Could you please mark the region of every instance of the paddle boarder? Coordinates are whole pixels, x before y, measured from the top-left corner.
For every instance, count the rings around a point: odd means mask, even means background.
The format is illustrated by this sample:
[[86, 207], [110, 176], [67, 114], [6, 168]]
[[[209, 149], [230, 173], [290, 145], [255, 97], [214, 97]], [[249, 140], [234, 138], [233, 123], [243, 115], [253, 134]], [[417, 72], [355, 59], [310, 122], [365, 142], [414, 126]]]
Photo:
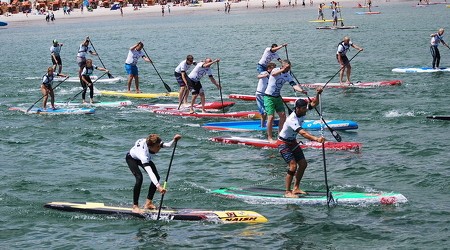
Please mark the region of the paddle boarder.
[[351, 46], [352, 47], [359, 50], [360, 51], [364, 50], [363, 49], [352, 43], [352, 42], [348, 36], [345, 36], [342, 41], [338, 44], [336, 55], [337, 60], [340, 65], [341, 68], [340, 73], [340, 84], [343, 84], [343, 81], [344, 71], [346, 71], [346, 78], [347, 76], [346, 84], [351, 84], [350, 75], [351, 77], [351, 65], [349, 60], [346, 54], [349, 50]]
[[[318, 88], [317, 91], [316, 98], [310, 103], [309, 103], [303, 99], [296, 100], [295, 105], [295, 110], [288, 117], [283, 125], [278, 137], [278, 149], [282, 157], [288, 165], [287, 174], [285, 178], [285, 197], [290, 198], [298, 198], [298, 194], [305, 194], [307, 193], [300, 189], [300, 182], [307, 166], [307, 162], [300, 146], [296, 139], [297, 134], [309, 140], [324, 143], [325, 139], [323, 136], [319, 137], [312, 135], [302, 128], [302, 123], [304, 122], [305, 116], [307, 111], [312, 109], [319, 104], [319, 96], [322, 92], [322, 88]], [[292, 179], [295, 175], [294, 188], [291, 190]]]
[[187, 87], [187, 77], [188, 77], [186, 72], [187, 72], [192, 64], [196, 65], [196, 62], [194, 62], [194, 58], [192, 55], [188, 55], [185, 60], [179, 63], [175, 70], [174, 75], [180, 87], [179, 94], [179, 105], [184, 104], [182, 105], [187, 105], [187, 100], [189, 91]]
[[62, 43], [58, 43], [57, 39], [53, 40], [53, 44], [50, 48], [51, 55], [51, 59], [53, 64], [53, 68], [55, 72], [57, 67], [58, 65], [58, 74], [60, 74], [62, 70], [62, 61], [60, 56], [61, 48], [63, 45]]
[[48, 67], [47, 73], [43, 76], [42, 81], [42, 83], [40, 89], [44, 97], [43, 100], [43, 109], [45, 110], [47, 109], [47, 105], [48, 95], [50, 95], [51, 101], [51, 105], [52, 109], [56, 109], [54, 105], [55, 100], [54, 96], [54, 92], [52, 86], [53, 80], [55, 75], [58, 76], [67, 77], [66, 75], [58, 73], [54, 75], [54, 70], [53, 65], [52, 67]]
[[87, 88], [89, 88], [90, 92], [90, 104], [94, 103], [93, 95], [94, 97], [94, 87], [91, 79], [94, 69], [97, 69], [101, 71], [109, 72], [107, 69], [93, 65], [93, 63], [91, 59], [86, 59], [86, 64], [82, 71], [81, 75], [82, 77], [82, 81], [81, 85], [83, 89], [82, 94], [82, 103], [86, 105], [85, 95], [86, 97]]
[[125, 69], [128, 75], [127, 86], [128, 93], [129, 92], [131, 92], [131, 83], [134, 78], [135, 85], [135, 89], [136, 93], [141, 93], [140, 89], [139, 88], [139, 80], [138, 69], [137, 64], [139, 57], [142, 57], [144, 61], [152, 63], [152, 60], [148, 57], [147, 57], [142, 49], [144, 48], [144, 44], [140, 41], [139, 42], [131, 47], [130, 47], [125, 63]]
[[144, 207], [144, 209], [155, 209], [156, 207], [153, 203], [153, 198], [157, 189], [162, 195], [167, 191], [160, 185], [159, 181], [160, 177], [155, 165], [152, 160], [155, 155], [164, 147], [171, 147], [175, 141], [177, 141], [182, 137], [177, 133], [169, 143], [163, 143], [158, 134], [151, 134], [146, 138], [138, 139], [125, 157], [127, 164], [130, 170], [135, 177], [136, 180], [133, 191], [133, 204], [132, 211], [136, 213], [141, 213], [143, 212], [138, 205], [141, 188], [143, 181], [143, 176], [139, 167], [143, 168], [150, 178], [151, 182]]
[[258, 83], [255, 95], [257, 104], [258, 110], [261, 115], [261, 125], [259, 126], [263, 127], [265, 126], [265, 122], [267, 117], [264, 105], [264, 93], [267, 87], [271, 71], [276, 67], [276, 64], [271, 62], [267, 66], [267, 71], [264, 71], [257, 76], [258, 80]]
[[323, 6], [325, 5], [324, 3], [320, 3], [318, 9], [318, 15], [317, 20], [325, 20], [324, 17], [323, 10]]
[[279, 46], [276, 44], [272, 44], [271, 47], [268, 47], [265, 49], [263, 54], [257, 65], [257, 69], [258, 73], [262, 73], [263, 71], [267, 71], [267, 65], [274, 59], [278, 60], [281, 64], [282, 61], [280, 57], [276, 52], [280, 49], [287, 46], [287, 43], [286, 43]]
[[208, 74], [210, 80], [219, 90], [221, 87], [217, 82], [213, 76], [210, 67], [215, 63], [220, 61], [220, 59], [211, 60], [211, 58], [207, 58], [203, 61], [198, 63], [188, 76], [187, 80], [189, 90], [191, 91], [192, 97], [190, 108], [190, 113], [195, 113], [193, 108], [196, 99], [198, 95], [200, 95], [202, 108], [202, 113], [206, 113], [205, 106], [204, 108], [205, 102], [205, 97], [204, 90], [200, 81], [202, 77]]
[[80, 44], [77, 56], [77, 63], [79, 67], [79, 71], [78, 73], [81, 85], [82, 84], [83, 84], [81, 73], [83, 69], [86, 65], [86, 57], [87, 53], [97, 56], [97, 53], [91, 50], [90, 46], [89, 48], [90, 41], [89, 36], [87, 36], [84, 41]]
[[306, 93], [301, 87], [301, 86], [294, 81], [290, 71], [291, 65], [290, 60], [282, 60], [282, 67], [273, 69], [269, 78], [267, 87], [264, 93], [264, 105], [267, 116], [267, 134], [269, 142], [273, 143], [277, 142], [272, 138], [272, 132], [274, 117], [274, 113], [277, 112], [279, 119], [279, 130], [281, 130], [286, 119], [284, 104], [282, 98], [280, 94], [282, 86], [287, 82], [293, 87], [295, 91]]
[[437, 33], [431, 34], [431, 45], [430, 49], [432, 57], [433, 57], [432, 64], [432, 68], [435, 69], [439, 69], [440, 59], [440, 53], [438, 47], [439, 43], [441, 43], [450, 49], [449, 45], [443, 40], [444, 29], [442, 28], [440, 28]]

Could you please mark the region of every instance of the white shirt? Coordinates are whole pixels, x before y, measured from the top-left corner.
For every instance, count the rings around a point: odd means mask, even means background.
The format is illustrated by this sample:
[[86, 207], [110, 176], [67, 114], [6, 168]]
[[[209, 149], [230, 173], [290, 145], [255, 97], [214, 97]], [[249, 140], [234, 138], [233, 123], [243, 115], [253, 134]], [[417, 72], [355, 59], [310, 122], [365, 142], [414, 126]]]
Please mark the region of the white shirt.
[[191, 80], [198, 82], [199, 82], [202, 77], [207, 74], [209, 75], [207, 76], [212, 76], [212, 73], [210, 67], [202, 67], [204, 63], [205, 62], [199, 62], [195, 67], [190, 73], [188, 76]]
[[184, 61], [183, 61], [176, 67], [175, 72], [177, 73], [181, 73], [182, 71], [187, 72], [189, 69], [191, 65], [187, 64], [185, 59]]
[[50, 49], [51, 54], [55, 54], [53, 55], [58, 56], [60, 55], [61, 47], [59, 44], [58, 46], [54, 47], [55, 46], [51, 46]]
[[89, 68], [85, 66], [82, 71], [81, 75], [90, 76], [93, 74], [94, 69], [97, 69], [98, 67], [94, 65], [93, 64], [91, 68]]
[[139, 58], [144, 56], [146, 54], [141, 50], [142, 51], [134, 50], [129, 50], [126, 61], [124, 62], [127, 64], [136, 65]]
[[350, 41], [348, 45], [346, 45], [342, 42], [338, 45], [337, 52], [337, 54], [341, 53], [341, 54], [345, 55], [350, 48], [353, 43]]
[[82, 58], [86, 57], [88, 51], [90, 51], [90, 47], [88, 46], [84, 46], [84, 44], [81, 44], [78, 51], [77, 57], [82, 57]]
[[[282, 73], [277, 76], [270, 75], [267, 87], [264, 93], [267, 95], [276, 97], [280, 96], [281, 89], [284, 83], [288, 82], [292, 86], [296, 85], [290, 73], [290, 71], [286, 72], [288, 73]], [[274, 72], [280, 70], [280, 68], [276, 68], [271, 71]]]
[[149, 176], [153, 184], [157, 186], [159, 185], [159, 183], [155, 175], [148, 164], [145, 163], [149, 163], [155, 155], [150, 153], [146, 142], [146, 138], [143, 138], [136, 141], [134, 146], [130, 149], [129, 153], [132, 158], [136, 160], [140, 160]]
[[289, 141], [296, 140], [296, 135], [297, 137], [298, 132], [302, 127], [303, 121], [304, 123], [305, 116], [297, 117], [295, 112], [292, 112], [287, 118], [284, 124], [282, 129], [279, 134], [279, 137]]
[[260, 77], [262, 75], [266, 75], [267, 73], [267, 77], [264, 77], [259, 79], [256, 91], [257, 94], [263, 94], [267, 88], [270, 75], [267, 71], [264, 71], [260, 73]]
[[274, 59], [278, 60], [279, 59], [280, 59], [279, 55], [275, 52], [271, 52], [271, 48], [269, 47], [265, 49], [263, 54], [261, 58], [258, 63], [259, 64], [265, 66], [269, 63]]
[[437, 47], [442, 40], [443, 42], [443, 36], [442, 36], [437, 33], [436, 32], [435, 36], [431, 37], [431, 45]]

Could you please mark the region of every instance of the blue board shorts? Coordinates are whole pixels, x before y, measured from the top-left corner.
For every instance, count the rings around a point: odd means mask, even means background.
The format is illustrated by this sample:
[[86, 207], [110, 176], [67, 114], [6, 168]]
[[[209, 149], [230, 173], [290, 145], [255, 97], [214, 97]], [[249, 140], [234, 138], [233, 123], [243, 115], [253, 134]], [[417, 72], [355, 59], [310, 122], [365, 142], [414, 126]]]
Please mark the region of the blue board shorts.
[[285, 161], [287, 163], [294, 159], [297, 163], [300, 160], [305, 159], [303, 152], [300, 146], [296, 141], [288, 142], [278, 139], [278, 149], [282, 157]]
[[128, 75], [138, 76], [138, 69], [137, 65], [125, 64], [125, 69]]
[[186, 85], [183, 80], [182, 78], [182, 74], [180, 73], [174, 72], [174, 76], [175, 76], [177, 83], [178, 81], [179, 87], [185, 87]]
[[256, 100], [259, 113], [262, 115], [266, 114], [266, 113], [264, 105], [264, 94], [258, 93], [256, 93], [255, 96], [256, 96]]
[[257, 64], [257, 70], [259, 74], [265, 71], [267, 71], [267, 66], [261, 65], [262, 64]]

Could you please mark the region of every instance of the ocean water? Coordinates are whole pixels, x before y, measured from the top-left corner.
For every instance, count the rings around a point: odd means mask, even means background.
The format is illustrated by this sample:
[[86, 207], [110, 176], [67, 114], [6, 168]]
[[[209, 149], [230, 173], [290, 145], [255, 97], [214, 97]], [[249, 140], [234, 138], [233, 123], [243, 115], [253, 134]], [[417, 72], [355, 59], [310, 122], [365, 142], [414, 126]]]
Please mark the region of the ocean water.
[[[450, 9], [441, 4], [415, 9], [414, 2], [392, 3], [380, 2], [375, 10], [383, 14], [368, 16], [354, 14], [360, 9], [342, 8], [344, 23], [360, 27], [352, 30], [315, 30], [317, 25], [306, 21], [316, 19], [316, 8], [300, 8], [232, 9], [228, 16], [221, 11], [197, 11], [182, 15], [167, 15], [163, 18], [156, 14], [122, 18], [70, 20], [57, 19], [55, 23], [25, 23], [0, 30], [3, 69], [0, 75], [0, 167], [0, 248], [5, 249], [181, 249], [185, 248], [216, 249], [448, 249], [450, 214], [450, 185], [449, 122], [425, 119], [427, 115], [449, 115], [450, 74], [446, 73], [422, 74], [403, 74], [390, 72], [392, 68], [410, 66], [431, 66], [428, 36], [440, 27], [447, 28]], [[339, 206], [334, 208], [285, 205], [250, 204], [211, 195], [207, 192], [221, 187], [240, 186], [283, 187], [286, 165], [276, 151], [233, 145], [223, 145], [208, 141], [209, 137], [223, 135], [249, 136], [263, 138], [265, 133], [210, 132], [201, 128], [199, 124], [220, 119], [195, 119], [155, 115], [133, 107], [97, 108], [95, 115], [59, 116], [30, 115], [7, 110], [12, 106], [23, 105], [27, 107], [40, 98], [39, 79], [50, 65], [49, 48], [54, 38], [63, 43], [62, 56], [65, 73], [76, 76], [75, 52], [85, 36], [90, 36], [102, 60], [114, 76], [127, 77], [122, 66], [129, 47], [141, 40], [164, 80], [176, 91], [173, 69], [190, 53], [198, 60], [206, 57], [221, 58], [220, 73], [216, 64], [212, 68], [215, 78], [219, 72], [224, 96], [232, 93], [253, 94], [256, 87], [256, 64], [265, 48], [273, 43], [288, 43], [288, 51], [278, 51], [283, 58], [288, 55], [293, 64], [293, 71], [301, 82], [327, 82], [339, 69], [334, 55], [338, 42], [347, 34], [354, 42], [365, 50], [353, 59], [352, 81], [404, 80], [401, 86], [370, 89], [324, 90], [322, 101], [324, 119], [350, 119], [358, 122], [359, 130], [340, 133], [344, 141], [356, 141], [364, 144], [360, 154], [345, 152], [325, 152], [330, 190], [376, 191], [399, 192], [408, 198], [408, 203], [397, 206]], [[178, 144], [171, 171], [164, 204], [171, 207], [254, 210], [267, 217], [270, 222], [263, 224], [217, 224], [204, 222], [150, 221], [122, 217], [60, 212], [43, 208], [44, 203], [52, 201], [104, 202], [111, 205], [131, 206], [134, 180], [124, 160], [125, 155], [137, 139], [150, 133], [158, 133], [168, 142], [177, 132], [184, 137]], [[302, 182], [303, 189], [324, 189], [322, 151], [304, 150], [309, 164]], [[165, 92], [164, 86], [151, 65], [140, 61], [141, 89], [145, 92]], [[57, 101], [67, 101], [81, 89], [76, 83], [62, 83], [55, 92]], [[162, 179], [166, 176], [172, 149], [161, 150], [155, 161]], [[220, 100], [219, 92], [206, 78], [203, 82], [208, 100]], [[257, 109], [254, 103], [236, 101], [233, 111]], [[96, 84], [97, 89], [126, 90], [124, 82], [117, 84]], [[450, 66], [450, 52], [441, 45], [441, 66]], [[175, 99], [132, 100], [135, 104], [160, 102], [169, 103]], [[145, 176], [141, 198], [142, 205], [150, 181]], [[295, 95], [289, 87], [284, 86], [283, 96]], [[97, 100], [112, 101], [120, 98], [101, 96]], [[312, 111], [307, 118], [318, 119]], [[326, 139], [334, 140], [329, 133], [325, 132]], [[101, 65], [94, 56], [94, 64]]]

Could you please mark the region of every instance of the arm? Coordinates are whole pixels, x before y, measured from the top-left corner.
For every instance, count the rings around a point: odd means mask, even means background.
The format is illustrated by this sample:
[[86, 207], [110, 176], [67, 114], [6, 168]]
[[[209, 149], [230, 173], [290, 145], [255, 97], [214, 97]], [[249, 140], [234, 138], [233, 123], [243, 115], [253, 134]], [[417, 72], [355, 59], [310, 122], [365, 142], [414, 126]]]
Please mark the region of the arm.
[[97, 67], [95, 68], [101, 71], [109, 72], [110, 71], [105, 68], [99, 67]]
[[354, 44], [350, 45], [354, 48], [360, 50], [358, 51], [362, 51], [364, 49], [362, 48], [361, 48]]
[[304, 129], [300, 129], [298, 132], [298, 134], [299, 134], [305, 138], [309, 140], [314, 141], [321, 143], [324, 143], [325, 142], [325, 138], [323, 136], [319, 137], [314, 136], [309, 133], [305, 130]]
[[307, 91], [306, 91], [301, 88], [300, 84], [295, 84], [295, 82], [290, 82], [291, 86], [293, 87], [295, 91], [300, 92], [306, 94], [307, 94]]
[[284, 67], [283, 67], [278, 70], [272, 70], [271, 75], [274, 76], [274, 77], [279, 75], [283, 73], [284, 69]]
[[268, 77], [270, 75], [267, 71], [266, 73], [262, 73], [257, 76], [258, 79], [262, 79]]
[[446, 47], [450, 49], [449, 45], [448, 44], [443, 41], [445, 40], [441, 40], [441, 43], [446, 46]]
[[169, 143], [164, 143], [163, 142], [162, 147], [171, 147], [174, 142], [179, 140], [179, 138], [180, 140], [182, 136], [178, 134], [177, 133]]
[[152, 182], [157, 188], [160, 193], [165, 193], [166, 190], [163, 188], [161, 186], [156, 176], [152, 170], [152, 167], [156, 168], [156, 167], [152, 161], [148, 162], [150, 163], [146, 163], [143, 165], [145, 170], [149, 176]]
[[215, 79], [211, 74], [209, 77], [209, 78], [211, 82], [215, 85], [217, 85], [215, 86], [219, 89], [222, 87], [220, 86], [219, 85]]
[[323, 91], [323, 89], [321, 88], [317, 88], [316, 91], [317, 91], [315, 99], [310, 103], [310, 105], [312, 108], [317, 106], [318, 105], [320, 101], [319, 96]]
[[136, 46], [137, 48], [141, 43], [141, 41], [139, 41], [139, 42], [131, 47], [130, 48], [129, 50], [136, 50]]
[[217, 59], [213, 60], [211, 62], [205, 63], [201, 66], [203, 67], [208, 67], [217, 62], [220, 62], [220, 59]]
[[277, 47], [271, 48], [271, 52], [275, 52], [281, 49], [282, 48], [287, 46], [289, 44], [286, 43], [284, 44], [283, 44]]

